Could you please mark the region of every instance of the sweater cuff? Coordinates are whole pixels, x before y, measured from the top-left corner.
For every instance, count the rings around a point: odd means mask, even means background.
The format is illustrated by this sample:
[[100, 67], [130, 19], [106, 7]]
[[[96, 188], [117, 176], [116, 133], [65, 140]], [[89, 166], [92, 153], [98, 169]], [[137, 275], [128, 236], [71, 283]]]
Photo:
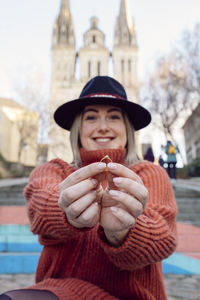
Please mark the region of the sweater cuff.
[[130, 239], [132, 238], [130, 238], [134, 230], [134, 227], [130, 229], [125, 239], [122, 243], [122, 244], [117, 247], [110, 244], [105, 235], [104, 230], [100, 225], [97, 232], [98, 235], [101, 247], [104, 248], [105, 252], [107, 252], [111, 253], [116, 254], [124, 252], [126, 248], [129, 248], [131, 240]]

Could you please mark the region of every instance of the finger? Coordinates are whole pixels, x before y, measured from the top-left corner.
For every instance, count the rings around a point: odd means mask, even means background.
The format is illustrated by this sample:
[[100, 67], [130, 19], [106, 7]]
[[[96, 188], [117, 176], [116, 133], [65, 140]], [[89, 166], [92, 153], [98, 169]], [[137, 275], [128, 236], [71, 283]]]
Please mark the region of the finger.
[[99, 206], [97, 202], [95, 202], [86, 209], [75, 221], [79, 223], [83, 225], [82, 226], [86, 227], [90, 227], [94, 226], [95, 220], [96, 220], [99, 213]]
[[113, 178], [116, 176], [112, 174], [113, 173], [107, 172], [107, 177], [106, 175], [107, 183], [108, 183], [107, 186], [107, 190], [116, 189], [117, 188], [113, 181]]
[[124, 210], [120, 208], [113, 206], [115, 207], [111, 207], [110, 209], [112, 213], [120, 222], [122, 226], [122, 230], [126, 229], [130, 228], [129, 229], [133, 227], [135, 223], [136, 219], [134, 217]]
[[76, 201], [75, 201], [65, 209], [66, 214], [68, 219], [74, 219], [78, 217], [85, 210], [90, 206], [95, 199], [96, 197], [96, 191], [91, 191], [91, 192], [86, 195], [85, 195]]
[[86, 179], [94, 176], [102, 172], [106, 168], [106, 164], [102, 162], [98, 162], [100, 163], [93, 163], [87, 166], [81, 168], [77, 170], [68, 176], [65, 180], [60, 183], [59, 188], [61, 190], [65, 189], [73, 185]]
[[60, 198], [58, 202], [59, 206], [62, 208], [64, 208], [68, 206], [73, 202], [80, 198], [86, 194], [97, 186], [97, 180], [93, 179], [86, 179], [64, 190], [60, 193]]
[[127, 177], [133, 180], [134, 180], [139, 183], [143, 183], [141, 178], [133, 171], [125, 166], [121, 164], [115, 163], [108, 163], [107, 168], [112, 174], [123, 177]]
[[149, 195], [148, 191], [144, 185], [133, 180], [128, 178], [118, 177], [114, 177], [113, 180], [114, 184], [120, 189], [122, 189], [136, 198], [145, 206], [148, 200]]
[[135, 218], [136, 218], [143, 213], [144, 209], [144, 208], [143, 204], [136, 199], [130, 195], [126, 193], [120, 191], [114, 190], [110, 190], [109, 193], [110, 196], [119, 203], [119, 201], [122, 205], [124, 209], [125, 207], [131, 215]]

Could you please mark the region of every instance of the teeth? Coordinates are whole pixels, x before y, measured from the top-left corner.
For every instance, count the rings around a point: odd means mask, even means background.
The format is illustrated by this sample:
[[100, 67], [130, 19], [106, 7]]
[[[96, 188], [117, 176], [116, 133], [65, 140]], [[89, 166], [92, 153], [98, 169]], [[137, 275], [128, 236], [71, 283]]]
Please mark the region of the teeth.
[[110, 138], [97, 138], [95, 139], [99, 142], [107, 142], [111, 140]]

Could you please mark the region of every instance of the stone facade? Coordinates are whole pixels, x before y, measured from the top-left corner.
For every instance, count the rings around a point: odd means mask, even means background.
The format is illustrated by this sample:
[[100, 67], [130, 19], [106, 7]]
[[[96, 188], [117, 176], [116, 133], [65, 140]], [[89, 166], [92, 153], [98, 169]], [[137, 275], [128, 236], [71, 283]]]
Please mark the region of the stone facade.
[[[116, 21], [116, 25], [114, 31], [114, 44], [111, 54], [105, 44], [105, 36], [98, 26], [98, 20], [95, 16], [90, 18], [90, 27], [85, 33], [83, 38], [84, 42], [83, 46], [77, 54], [76, 50], [75, 35], [74, 31], [73, 20], [70, 9], [70, 0], [61, 0], [60, 12], [54, 24], [52, 42], [52, 72], [50, 98], [50, 111], [51, 117], [49, 139], [49, 144], [48, 159], [59, 157], [69, 162], [72, 160], [72, 156], [68, 132], [58, 127], [53, 120], [53, 113], [57, 107], [67, 101], [78, 98], [81, 91], [86, 82], [91, 78], [98, 75], [108, 75], [108, 68], [110, 60], [113, 66], [113, 77], [122, 83], [126, 90], [128, 98], [137, 103], [138, 90], [137, 73], [137, 45], [136, 36], [133, 19], [130, 17], [127, 0], [121, 0], [119, 14]], [[76, 70], [77, 62], [81, 70]], [[79, 79], [76, 78], [77, 71], [79, 74]]]
[[183, 127], [185, 139], [186, 148], [187, 162], [189, 163], [194, 159], [197, 157], [200, 157], [200, 103], [192, 113], [185, 123]]
[[38, 119], [37, 114], [26, 109], [11, 99], [0, 98], [0, 153], [8, 162], [15, 163], [19, 162], [26, 166], [35, 166], [37, 162], [37, 143], [38, 123]]

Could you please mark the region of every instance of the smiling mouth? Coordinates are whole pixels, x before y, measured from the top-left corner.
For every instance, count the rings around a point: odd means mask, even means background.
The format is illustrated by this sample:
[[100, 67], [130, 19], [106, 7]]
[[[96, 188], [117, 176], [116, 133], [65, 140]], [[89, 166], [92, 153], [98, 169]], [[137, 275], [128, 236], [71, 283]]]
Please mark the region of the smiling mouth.
[[93, 138], [93, 140], [100, 143], [104, 143], [112, 141], [114, 138], [115, 137], [107, 137], [101, 138], [103, 137], [99, 138], [101, 137], [97, 138]]

